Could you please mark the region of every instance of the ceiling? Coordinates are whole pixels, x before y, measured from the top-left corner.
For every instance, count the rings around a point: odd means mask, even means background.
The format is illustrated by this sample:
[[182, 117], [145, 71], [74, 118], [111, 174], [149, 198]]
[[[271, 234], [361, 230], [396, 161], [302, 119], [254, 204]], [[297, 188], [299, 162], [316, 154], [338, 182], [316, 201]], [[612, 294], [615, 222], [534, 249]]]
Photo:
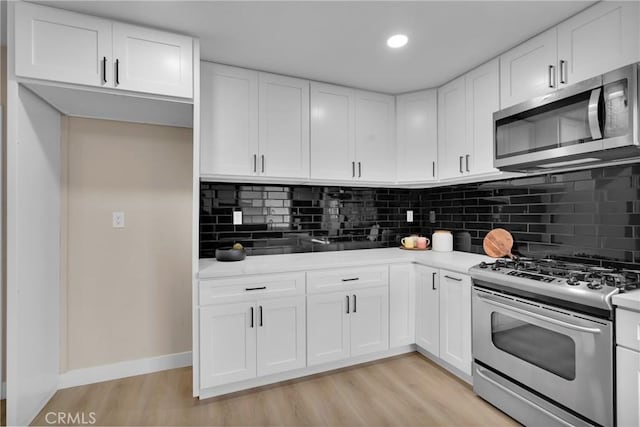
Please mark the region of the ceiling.
[[[296, 1], [77, 1], [39, 1], [56, 7], [169, 30], [199, 37], [201, 41], [201, 59], [394, 94], [438, 86], [588, 7], [594, 1], [388, 1]], [[391, 50], [385, 44], [386, 38], [398, 31], [409, 35], [409, 42], [403, 49]]]

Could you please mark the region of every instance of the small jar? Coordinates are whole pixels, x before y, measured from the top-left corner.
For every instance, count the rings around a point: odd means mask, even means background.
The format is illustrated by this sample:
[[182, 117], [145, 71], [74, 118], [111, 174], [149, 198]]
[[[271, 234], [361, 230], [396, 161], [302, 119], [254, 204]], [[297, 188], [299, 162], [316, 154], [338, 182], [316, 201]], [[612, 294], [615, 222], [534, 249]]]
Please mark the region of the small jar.
[[444, 252], [451, 252], [453, 249], [453, 236], [451, 232], [447, 230], [435, 230], [431, 238], [432, 248], [433, 251]]

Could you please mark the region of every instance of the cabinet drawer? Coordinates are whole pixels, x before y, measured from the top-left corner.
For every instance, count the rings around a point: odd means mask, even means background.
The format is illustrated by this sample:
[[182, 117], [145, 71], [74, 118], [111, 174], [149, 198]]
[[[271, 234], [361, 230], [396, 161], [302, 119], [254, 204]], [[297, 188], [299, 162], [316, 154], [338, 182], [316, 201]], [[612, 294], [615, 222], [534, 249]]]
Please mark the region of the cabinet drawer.
[[307, 293], [311, 294], [363, 288], [367, 287], [382, 286], [388, 285], [388, 266], [365, 266], [367, 267], [335, 269], [307, 272]]
[[221, 279], [217, 279], [201, 280], [199, 287], [199, 302], [201, 306], [213, 304], [234, 302], [252, 300], [258, 297], [262, 299], [266, 298], [291, 296], [304, 294], [305, 276], [304, 272], [272, 275], [255, 275]]
[[636, 312], [622, 309], [616, 309], [616, 340], [617, 344], [622, 346], [640, 351], [640, 312]]

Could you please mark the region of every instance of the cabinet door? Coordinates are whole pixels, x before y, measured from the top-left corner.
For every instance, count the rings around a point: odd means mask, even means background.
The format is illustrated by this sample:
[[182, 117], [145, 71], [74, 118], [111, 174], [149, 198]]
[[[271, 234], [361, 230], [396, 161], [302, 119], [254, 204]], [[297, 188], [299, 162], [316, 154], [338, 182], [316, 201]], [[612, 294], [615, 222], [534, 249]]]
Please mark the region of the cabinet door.
[[436, 356], [439, 356], [439, 279], [438, 270], [429, 267], [421, 266], [416, 266], [416, 282], [417, 304], [418, 302], [416, 317], [416, 344], [425, 350]]
[[500, 60], [501, 97], [500, 108], [503, 109], [507, 107], [547, 93], [557, 88], [557, 75], [556, 71], [557, 53], [557, 31], [555, 27], [502, 54]]
[[473, 174], [487, 173], [497, 171], [493, 168], [494, 152], [493, 121], [493, 113], [499, 110], [499, 59], [496, 58], [466, 74], [466, 96], [467, 152], [465, 156], [465, 170]]
[[440, 358], [468, 375], [471, 375], [471, 281], [470, 276], [440, 269], [440, 345], [439, 349]]
[[389, 348], [389, 288], [387, 286], [358, 290], [351, 295], [350, 320], [351, 356], [356, 356], [386, 350]]
[[464, 157], [466, 153], [466, 93], [465, 80], [463, 76], [438, 89], [438, 143], [439, 177], [442, 179], [462, 176], [464, 173]]
[[350, 336], [349, 319], [349, 313], [346, 312], [350, 297], [345, 293], [336, 293], [312, 295], [307, 295], [307, 362], [309, 366], [325, 363], [349, 357]]
[[[112, 86], [111, 64], [112, 52], [112, 25], [110, 21], [56, 9], [34, 5], [29, 3], [20, 2], [15, 5], [15, 69], [18, 76], [95, 86]], [[103, 61], [107, 61], [106, 68]]]
[[558, 57], [560, 70], [559, 83], [561, 87], [581, 81], [626, 65], [639, 60], [638, 53], [638, 2], [600, 2], [595, 5], [558, 25]]
[[311, 82], [311, 156], [310, 174], [312, 179], [323, 179], [350, 180], [356, 177], [355, 159], [355, 97], [353, 89]]
[[363, 181], [388, 182], [396, 182], [396, 159], [395, 140], [395, 97], [376, 93], [357, 91], [356, 96], [356, 113], [355, 117], [356, 129], [356, 148], [355, 159], [357, 163], [357, 178]]
[[171, 96], [189, 98], [193, 98], [193, 40], [189, 37], [137, 26], [113, 22], [113, 53], [115, 65], [115, 86], [122, 89]]
[[305, 300], [304, 296], [260, 301], [257, 306], [257, 375], [262, 376], [305, 367], [306, 363], [306, 329]]
[[258, 75], [256, 71], [202, 62], [201, 67], [201, 175], [253, 175], [257, 172], [258, 164]]
[[256, 311], [253, 303], [241, 303], [237, 304], [217, 305], [200, 308], [200, 387], [203, 389], [229, 383], [250, 379], [256, 377]]
[[389, 344], [391, 348], [415, 343], [415, 308], [416, 304], [415, 289], [415, 280], [414, 267], [411, 263], [407, 265], [390, 265], [389, 301]]
[[397, 176], [398, 182], [407, 182], [414, 181], [427, 182], [437, 179], [437, 155], [438, 151], [437, 142], [438, 135], [437, 124], [437, 89], [424, 91], [397, 96]]
[[264, 73], [259, 74], [259, 131], [260, 173], [265, 176], [291, 178], [309, 178], [309, 81]]
[[628, 427], [640, 425], [640, 357], [640, 353], [618, 346], [617, 347], [617, 363], [616, 367], [617, 375], [617, 425], [621, 427]]

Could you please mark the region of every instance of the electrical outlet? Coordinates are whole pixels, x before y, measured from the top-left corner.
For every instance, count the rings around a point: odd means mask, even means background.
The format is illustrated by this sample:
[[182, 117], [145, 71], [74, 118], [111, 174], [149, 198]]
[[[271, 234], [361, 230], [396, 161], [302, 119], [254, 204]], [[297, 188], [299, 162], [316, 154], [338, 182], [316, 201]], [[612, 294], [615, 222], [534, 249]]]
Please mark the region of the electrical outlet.
[[413, 222], [413, 211], [411, 210], [407, 210], [407, 222]]
[[125, 226], [125, 216], [124, 212], [112, 212], [112, 227], [115, 228], [124, 228]]
[[242, 225], [242, 211], [234, 211], [233, 214], [233, 225]]
[[436, 215], [435, 211], [429, 211], [429, 222], [431, 223], [435, 223], [436, 221]]

